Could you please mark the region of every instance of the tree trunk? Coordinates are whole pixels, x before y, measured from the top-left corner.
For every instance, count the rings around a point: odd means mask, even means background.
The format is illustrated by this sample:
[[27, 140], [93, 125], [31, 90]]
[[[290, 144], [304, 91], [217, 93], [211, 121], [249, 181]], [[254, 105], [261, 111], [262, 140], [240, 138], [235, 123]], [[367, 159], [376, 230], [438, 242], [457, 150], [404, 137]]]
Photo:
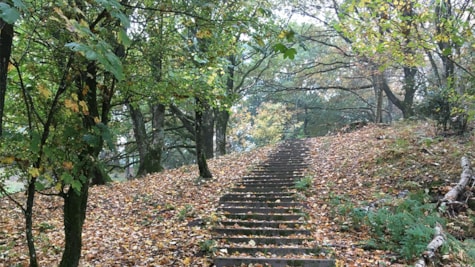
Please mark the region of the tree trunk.
[[[99, 112], [97, 89], [97, 66], [95, 62], [90, 62], [87, 66], [87, 71], [83, 73], [81, 78], [85, 83], [88, 89], [86, 95], [83, 96], [83, 87], [78, 87], [79, 90], [78, 95], [80, 98], [84, 97], [84, 101], [87, 103], [89, 114], [83, 118], [83, 122], [86, 128], [90, 129], [96, 125], [95, 118], [100, 118], [102, 124], [107, 125], [108, 121], [108, 116], [110, 108], [110, 96], [103, 95], [102, 110], [104, 112]], [[86, 176], [90, 178], [93, 185], [103, 185], [111, 181], [111, 180], [107, 173], [103, 170], [98, 169], [92, 176]], [[101, 136], [99, 144], [95, 148], [94, 146], [92, 154], [96, 160], [103, 147], [104, 141]], [[102, 88], [101, 92], [107, 95], [108, 90]], [[98, 165], [96, 168], [100, 168]]]
[[215, 121], [214, 116], [214, 112], [209, 105], [206, 105], [202, 114], [203, 115], [202, 134], [204, 151], [206, 159], [209, 159], [214, 157], [214, 127]]
[[36, 178], [32, 177], [29, 183], [27, 190], [27, 198], [25, 214], [25, 229], [27, 241], [27, 244], [29, 252], [30, 267], [36, 267], [38, 266], [35, 247], [33, 234], [32, 229], [33, 223], [32, 216], [34, 201], [35, 190], [36, 190], [35, 186]]
[[456, 186], [453, 187], [450, 191], [446, 193], [443, 199], [439, 200], [439, 205], [444, 203], [448, 203], [456, 201], [461, 194], [463, 192], [473, 176], [473, 172], [472, 170], [470, 161], [466, 157], [462, 157], [461, 162], [462, 171], [460, 179]]
[[158, 103], [153, 105], [152, 106], [152, 141], [147, 154], [149, 159], [147, 165], [149, 165], [145, 172], [149, 173], [158, 172], [163, 170], [161, 163], [164, 144], [165, 132], [164, 134], [165, 112], [165, 105]]
[[382, 123], [382, 115], [383, 95], [383, 88], [382, 90], [383, 77], [381, 77], [385, 74], [379, 72], [377, 68], [373, 66], [373, 69], [372, 80], [375, 93], [376, 105], [376, 110], [375, 123]]
[[3, 118], [5, 99], [7, 84], [8, 68], [11, 54], [12, 42], [14, 33], [12, 24], [9, 24], [0, 19], [0, 138], [3, 134]]
[[403, 68], [404, 72], [404, 83], [403, 88], [405, 93], [402, 108], [403, 115], [404, 119], [407, 119], [414, 116], [414, 112], [413, 103], [416, 90], [416, 80], [417, 68], [413, 67], [405, 67]]
[[144, 118], [139, 106], [135, 108], [133, 104], [128, 103], [128, 107], [133, 125], [134, 135], [139, 155], [139, 165], [137, 173], [137, 176], [141, 176], [146, 173], [147, 163], [147, 152], [148, 146], [147, 136]]
[[[82, 231], [84, 222], [86, 215], [86, 211], [88, 195], [89, 181], [81, 181], [81, 187], [78, 191], [70, 187], [64, 198], [64, 205], [63, 209], [65, 240], [65, 247], [59, 267], [73, 267], [78, 266], [81, 254], [82, 240]], [[89, 174], [98, 175], [93, 173]], [[86, 172], [86, 178], [88, 173]]]
[[216, 153], [218, 156], [225, 155], [226, 153], [226, 138], [227, 127], [230, 115], [228, 110], [217, 110], [216, 113]]
[[438, 222], [435, 227], [435, 233], [434, 237], [431, 242], [427, 245], [426, 250], [423, 254], [421, 258], [415, 263], [414, 267], [423, 267], [428, 266], [428, 265], [433, 259], [436, 255], [436, 250], [443, 245], [446, 239], [442, 227]]
[[196, 142], [195, 140], [196, 148], [197, 162], [199, 169], [199, 173], [200, 177], [205, 179], [212, 178], [212, 175], [208, 167], [206, 159], [205, 150], [203, 146], [203, 114], [202, 107], [204, 106], [202, 101], [197, 97], [196, 97], [195, 124], [195, 128]]

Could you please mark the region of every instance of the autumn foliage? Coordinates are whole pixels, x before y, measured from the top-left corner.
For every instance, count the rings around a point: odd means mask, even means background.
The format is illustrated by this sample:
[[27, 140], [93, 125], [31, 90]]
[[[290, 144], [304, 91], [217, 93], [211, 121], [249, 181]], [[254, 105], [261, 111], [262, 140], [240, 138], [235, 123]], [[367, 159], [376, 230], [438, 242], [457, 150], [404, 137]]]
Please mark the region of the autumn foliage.
[[[411, 264], [411, 259], [403, 259], [395, 251], [372, 249], [365, 246], [371, 237], [371, 229], [363, 224], [355, 225], [355, 221], [343, 211], [345, 207], [362, 208], [385, 199], [390, 199], [406, 191], [417, 192], [421, 190], [434, 198], [447, 192], [460, 175], [459, 159], [473, 148], [473, 137], [457, 138], [437, 136], [431, 123], [421, 123], [411, 125], [382, 126], [370, 125], [354, 132], [309, 139], [310, 152], [308, 176], [313, 177], [311, 186], [297, 192], [306, 205], [313, 237], [316, 243], [327, 251], [328, 256], [335, 258], [338, 266], [349, 266], [406, 265]], [[265, 147], [247, 153], [233, 154], [214, 159], [209, 162], [214, 178], [204, 181], [198, 180], [196, 166], [186, 166], [126, 182], [115, 182], [105, 186], [91, 187], [83, 238], [84, 242], [81, 261], [82, 266], [210, 266], [214, 255], [219, 252], [213, 251], [211, 228], [220, 220], [218, 199], [258, 163], [264, 160], [275, 147]], [[37, 199], [34, 217], [34, 226], [40, 266], [53, 266], [59, 262], [63, 248], [62, 213], [61, 200], [41, 194]], [[23, 227], [23, 213], [11, 202], [3, 197], [0, 206], [0, 266], [27, 265], [28, 256]], [[453, 236], [461, 240], [473, 239], [474, 231], [473, 226], [463, 226], [475, 215], [468, 209], [452, 218], [446, 218], [448, 223], [442, 227]], [[458, 250], [448, 250], [440, 255], [443, 266], [457, 266], [469, 264], [470, 245], [466, 245]], [[14, 196], [22, 199], [24, 194], [20, 193]]]

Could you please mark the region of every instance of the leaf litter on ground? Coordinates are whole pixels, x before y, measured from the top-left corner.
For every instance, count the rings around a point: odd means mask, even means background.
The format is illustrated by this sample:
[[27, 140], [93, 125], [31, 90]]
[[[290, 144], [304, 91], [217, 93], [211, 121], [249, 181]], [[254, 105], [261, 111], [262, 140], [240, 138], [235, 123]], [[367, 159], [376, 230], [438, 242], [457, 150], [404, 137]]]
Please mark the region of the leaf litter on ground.
[[[212, 255], [220, 255], [220, 251], [213, 250], [211, 228], [219, 222], [219, 198], [259, 163], [264, 161], [276, 146], [270, 146], [244, 153], [236, 153], [210, 160], [209, 164], [214, 177], [208, 181], [197, 179], [197, 166], [185, 166], [125, 182], [115, 182], [105, 186], [97, 186], [90, 189], [86, 221], [84, 227], [81, 266], [212, 266]], [[428, 187], [435, 181], [440, 181], [441, 185], [430, 190], [446, 191], [460, 174], [459, 157], [474, 148], [463, 143], [457, 138], [439, 138], [429, 123], [391, 126], [369, 125], [350, 133], [340, 133], [330, 136], [307, 139], [309, 151], [307, 176], [313, 177], [313, 185], [298, 199], [304, 202], [309, 215], [307, 228], [311, 230], [314, 240], [307, 245], [325, 247], [327, 257], [336, 258], [338, 266], [386, 266], [394, 264], [394, 252], [375, 250], [366, 250], [362, 245], [369, 237], [368, 229], [362, 227], [356, 230], [344, 228], [346, 219], [335, 211], [335, 201], [343, 198], [355, 207], [399, 194], [413, 187], [421, 188]], [[37, 194], [34, 217], [34, 227], [38, 259], [41, 266], [54, 266], [59, 263], [63, 247], [62, 204], [61, 199]], [[28, 266], [28, 256], [24, 232], [24, 218], [20, 209], [4, 197], [0, 203], [0, 266]], [[13, 196], [23, 202], [25, 197], [22, 192]]]

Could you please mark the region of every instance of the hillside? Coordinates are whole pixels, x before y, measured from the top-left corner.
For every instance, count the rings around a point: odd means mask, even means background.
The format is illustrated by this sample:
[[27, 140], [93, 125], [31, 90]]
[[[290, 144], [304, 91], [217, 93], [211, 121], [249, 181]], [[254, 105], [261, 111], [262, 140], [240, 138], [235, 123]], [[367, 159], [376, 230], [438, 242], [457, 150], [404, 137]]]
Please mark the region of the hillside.
[[[316, 244], [323, 246], [322, 254], [337, 259], [340, 266], [368, 266], [407, 265], [411, 260], [403, 260], [396, 252], [381, 249], [370, 242], [370, 227], [364, 223], [364, 214], [356, 213], [368, 207], [398, 204], [412, 192], [425, 190], [428, 203], [447, 191], [460, 177], [460, 157], [465, 154], [475, 161], [473, 138], [438, 137], [430, 124], [420, 123], [408, 125], [384, 126], [369, 125], [350, 133], [344, 133], [307, 140], [311, 152], [310, 165], [307, 176], [313, 178], [313, 185], [299, 192], [308, 209], [308, 220], [312, 223]], [[209, 266], [213, 255], [221, 252], [212, 250], [210, 228], [219, 218], [217, 211], [219, 197], [224, 193], [257, 163], [263, 161], [274, 147], [270, 146], [246, 153], [228, 155], [208, 162], [215, 178], [205, 182], [197, 179], [197, 167], [190, 166], [169, 170], [140, 179], [98, 187], [91, 188], [86, 222], [83, 237], [82, 266]], [[34, 218], [38, 257], [41, 266], [54, 266], [59, 262], [63, 238], [60, 199], [38, 195]], [[28, 256], [23, 231], [23, 214], [12, 202], [3, 197], [0, 203], [0, 266], [26, 265]], [[475, 231], [472, 224], [465, 227], [463, 223], [475, 219], [473, 212], [467, 210], [446, 221], [447, 231], [459, 238], [469, 240], [474, 238]], [[470, 248], [470, 241], [459, 244], [467, 249], [466, 253], [449, 248], [443, 262], [444, 266], [470, 266], [468, 254], [474, 254], [475, 248]], [[22, 201], [25, 196], [20, 193], [14, 196]]]

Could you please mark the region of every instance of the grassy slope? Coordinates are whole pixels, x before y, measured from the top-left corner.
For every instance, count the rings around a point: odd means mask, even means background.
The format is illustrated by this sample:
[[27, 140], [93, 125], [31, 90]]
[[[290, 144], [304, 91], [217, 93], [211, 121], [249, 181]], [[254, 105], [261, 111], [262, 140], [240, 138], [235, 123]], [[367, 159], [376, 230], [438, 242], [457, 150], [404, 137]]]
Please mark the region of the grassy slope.
[[[387, 251], [365, 250], [360, 246], [369, 236], [367, 229], [350, 226], [344, 214], [338, 212], [343, 205], [356, 207], [395, 195], [405, 190], [429, 189], [442, 194], [460, 175], [459, 158], [467, 153], [473, 161], [473, 139], [438, 138], [429, 124], [415, 124], [390, 127], [368, 126], [355, 132], [307, 140], [311, 153], [309, 175], [314, 177], [314, 185], [302, 199], [308, 203], [309, 220], [313, 223], [314, 235], [318, 245], [325, 245], [330, 249], [326, 256], [336, 257], [345, 266], [375, 266], [379, 263], [389, 265], [395, 254]], [[211, 238], [209, 227], [220, 218], [216, 211], [218, 199], [254, 165], [263, 160], [273, 147], [269, 147], [243, 154], [234, 154], [209, 161], [215, 179], [199, 184], [196, 178], [197, 170], [193, 165], [149, 176], [145, 178], [91, 189], [87, 220], [83, 235], [84, 242], [82, 265], [87, 266], [210, 266], [210, 256], [201, 252]], [[62, 243], [61, 200], [49, 197], [39, 196], [36, 203], [35, 227], [38, 257], [42, 266], [54, 266], [60, 258]], [[4, 198], [0, 203], [0, 267], [27, 263], [27, 254], [22, 227], [23, 223], [21, 211]], [[459, 261], [454, 257], [448, 257], [447, 265]], [[17, 199], [24, 200], [24, 194], [16, 194]], [[345, 204], [337, 200], [345, 199]], [[461, 233], [468, 237], [469, 233]]]

